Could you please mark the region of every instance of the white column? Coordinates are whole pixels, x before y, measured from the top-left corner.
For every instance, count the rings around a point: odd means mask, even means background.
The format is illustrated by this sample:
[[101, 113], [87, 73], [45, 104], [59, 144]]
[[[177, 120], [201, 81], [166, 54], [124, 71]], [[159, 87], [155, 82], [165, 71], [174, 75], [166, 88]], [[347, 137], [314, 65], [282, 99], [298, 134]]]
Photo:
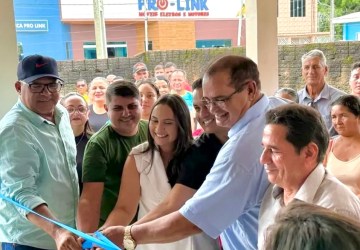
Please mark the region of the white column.
[[145, 13], [144, 18], [145, 18], [144, 21], [144, 29], [145, 45], [145, 52], [148, 52], [148, 20], [147, 11], [148, 5], [147, 0], [145, 0], [144, 3], [145, 8], [144, 15]]
[[3, 60], [0, 60], [0, 67], [1, 71], [0, 76], [0, 87], [1, 85], [0, 98], [1, 102], [0, 109], [0, 119], [4, 116], [7, 111], [13, 106], [17, 99], [17, 96], [14, 85], [17, 79], [16, 71], [18, 62], [17, 47], [13, 4], [13, 0], [0, 0], [0, 31], [1, 37], [0, 56]]
[[277, 0], [246, 0], [246, 55], [257, 63], [260, 73], [260, 77], [262, 85], [262, 91], [268, 95], [272, 95], [278, 89], [278, 51], [277, 28]]
[[334, 42], [335, 40], [335, 29], [334, 25], [333, 20], [335, 16], [335, 13], [334, 0], [331, 0], [330, 3], [330, 36], [331, 42]]
[[94, 12], [94, 23], [96, 42], [96, 51], [97, 59], [104, 59], [108, 57], [107, 50], [106, 28], [105, 24], [103, 0], [93, 0]]

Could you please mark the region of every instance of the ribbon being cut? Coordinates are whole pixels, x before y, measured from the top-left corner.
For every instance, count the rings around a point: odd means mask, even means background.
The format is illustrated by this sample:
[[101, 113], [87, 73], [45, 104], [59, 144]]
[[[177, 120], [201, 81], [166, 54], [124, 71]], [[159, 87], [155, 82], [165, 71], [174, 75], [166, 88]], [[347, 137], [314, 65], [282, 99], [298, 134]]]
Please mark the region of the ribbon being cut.
[[84, 239], [85, 240], [82, 245], [83, 250], [84, 249], [90, 249], [94, 247], [98, 247], [103, 249], [106, 250], [122, 250], [102, 234], [98, 231], [94, 233], [94, 236], [92, 236], [70, 227], [64, 224], [54, 220], [48, 218], [36, 212], [9, 198], [0, 194], [0, 198], [18, 207], [23, 209], [28, 212], [32, 213], [60, 227], [65, 229], [78, 236]]

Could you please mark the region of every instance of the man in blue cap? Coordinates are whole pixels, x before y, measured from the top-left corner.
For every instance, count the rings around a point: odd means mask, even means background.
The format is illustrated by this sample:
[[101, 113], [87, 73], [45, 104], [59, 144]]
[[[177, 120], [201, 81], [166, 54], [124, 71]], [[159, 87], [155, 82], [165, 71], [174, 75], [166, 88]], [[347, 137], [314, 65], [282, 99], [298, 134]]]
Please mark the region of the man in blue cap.
[[[75, 218], [79, 192], [76, 171], [76, 148], [67, 112], [58, 102], [63, 82], [58, 74], [56, 61], [52, 58], [39, 55], [32, 55], [24, 58], [19, 64], [17, 73], [18, 79], [15, 84], [15, 88], [19, 95], [18, 101], [0, 122], [0, 172], [1, 194], [12, 199], [49, 218], [60, 221], [75, 228]], [[77, 249], [81, 247], [77, 242], [75, 236], [63, 229], [33, 214], [27, 212], [3, 200], [0, 200], [0, 242], [2, 242], [2, 249], [19, 249], [23, 250], [50, 249]]]

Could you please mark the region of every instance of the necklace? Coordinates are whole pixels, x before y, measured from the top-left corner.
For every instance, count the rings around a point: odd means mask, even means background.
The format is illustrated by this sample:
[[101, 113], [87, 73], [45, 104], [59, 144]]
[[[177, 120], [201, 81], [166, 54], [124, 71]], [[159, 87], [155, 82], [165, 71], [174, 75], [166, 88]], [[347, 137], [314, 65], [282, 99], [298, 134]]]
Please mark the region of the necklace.
[[[78, 142], [76, 142], [76, 146], [80, 145], [79, 144], [83, 139], [86, 133], [84, 132], [83, 132], [81, 137], [80, 138]], [[77, 137], [74, 138], [76, 139]], [[76, 141], [76, 140], [75, 140], [75, 141]]]

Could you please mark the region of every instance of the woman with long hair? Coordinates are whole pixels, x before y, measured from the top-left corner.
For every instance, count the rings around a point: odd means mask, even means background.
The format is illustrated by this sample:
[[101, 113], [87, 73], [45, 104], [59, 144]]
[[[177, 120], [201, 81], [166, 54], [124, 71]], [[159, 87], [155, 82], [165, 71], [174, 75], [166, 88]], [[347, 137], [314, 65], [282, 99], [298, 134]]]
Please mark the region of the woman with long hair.
[[338, 135], [331, 140], [328, 148], [326, 158], [324, 163], [329, 172], [331, 173], [351, 189], [354, 193], [360, 197], [360, 101], [359, 97], [352, 95], [345, 95], [340, 97], [332, 103], [331, 113], [332, 123]]
[[[191, 126], [189, 110], [181, 97], [177, 95], [164, 95], [158, 99], [151, 112], [148, 128], [148, 142], [142, 144], [134, 148], [131, 152], [125, 164], [118, 200], [115, 207], [102, 228], [117, 225], [128, 225], [136, 214], [137, 209], [139, 205], [138, 219], [142, 217], [153, 209], [164, 199], [176, 182], [181, 173], [181, 162], [185, 152], [192, 144]], [[217, 249], [216, 241], [202, 233], [173, 243], [165, 244], [151, 244], [138, 246], [137, 249], [148, 250], [157, 250], [168, 249], [177, 250], [192, 249], [196, 250], [205, 249]]]
[[170, 92], [170, 88], [168, 79], [164, 76], [156, 76], [155, 79], [155, 84], [159, 90], [160, 96], [171, 93]]
[[77, 152], [76, 158], [77, 166], [77, 170], [79, 182], [80, 194], [82, 190], [82, 161], [86, 144], [93, 133], [93, 132], [89, 124], [89, 112], [88, 105], [84, 97], [77, 93], [71, 92], [66, 95], [61, 99], [61, 103], [67, 110], [69, 114], [71, 126], [74, 134], [76, 144]]
[[148, 121], [150, 117], [150, 113], [154, 104], [159, 97], [160, 96], [159, 89], [156, 87], [151, 79], [142, 79], [137, 85], [137, 87], [139, 91], [141, 99], [141, 106], [142, 108], [141, 119]]
[[95, 132], [97, 131], [109, 120], [105, 109], [106, 97], [106, 90], [109, 84], [108, 82], [105, 78], [101, 77], [95, 77], [91, 82], [89, 88], [89, 97], [91, 101], [92, 105], [89, 105], [89, 121], [90, 125]]

